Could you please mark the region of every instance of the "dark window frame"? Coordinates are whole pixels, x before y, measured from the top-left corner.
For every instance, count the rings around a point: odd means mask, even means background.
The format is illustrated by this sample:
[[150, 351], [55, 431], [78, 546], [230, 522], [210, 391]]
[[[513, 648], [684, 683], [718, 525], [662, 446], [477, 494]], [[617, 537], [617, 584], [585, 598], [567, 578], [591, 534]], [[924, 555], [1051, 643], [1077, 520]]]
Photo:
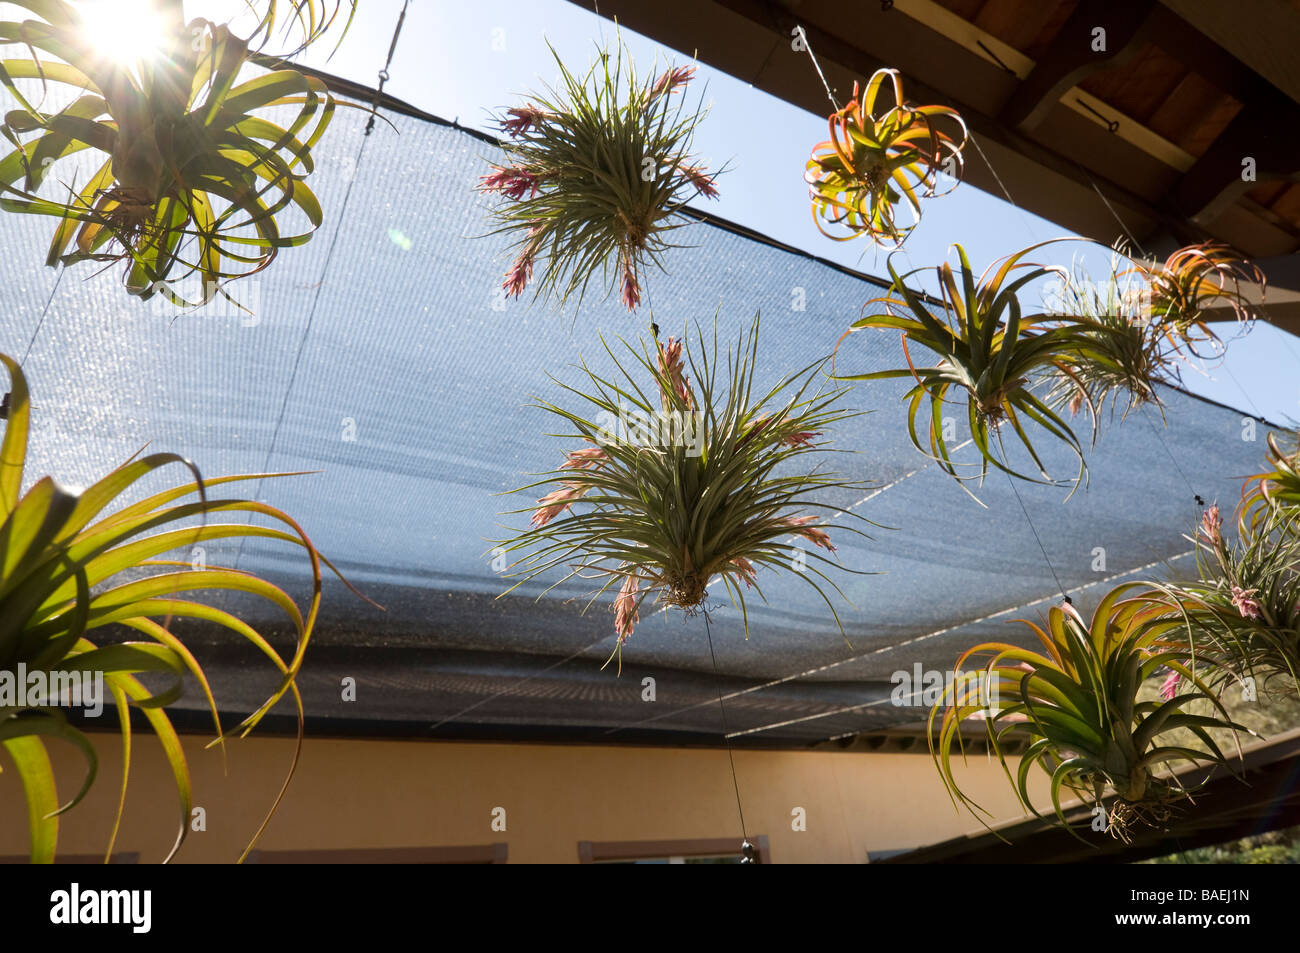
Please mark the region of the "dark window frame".
[[[668, 840], [578, 842], [579, 862], [585, 864], [613, 861], [676, 857], [709, 857], [735, 855], [740, 852], [736, 837]], [[768, 835], [753, 835], [748, 838], [755, 849], [755, 862], [761, 864], [772, 863]]]
[[508, 862], [508, 845], [505, 841], [486, 844], [463, 846], [384, 848], [360, 848], [281, 850], [253, 850], [245, 863], [264, 864], [503, 864]]

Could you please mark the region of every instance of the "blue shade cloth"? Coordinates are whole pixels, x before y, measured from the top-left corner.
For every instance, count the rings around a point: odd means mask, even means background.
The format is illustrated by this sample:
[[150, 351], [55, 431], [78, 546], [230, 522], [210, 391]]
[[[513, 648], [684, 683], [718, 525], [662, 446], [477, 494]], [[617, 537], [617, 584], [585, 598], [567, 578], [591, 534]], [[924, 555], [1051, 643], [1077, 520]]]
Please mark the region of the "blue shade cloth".
[[[320, 471], [249, 486], [246, 492], [290, 512], [348, 578], [386, 608], [381, 613], [331, 581], [301, 682], [313, 731], [611, 741], [716, 742], [723, 729], [716, 695], [725, 692], [727, 731], [741, 744], [791, 745], [919, 721], [924, 710], [890, 704], [890, 675], [915, 666], [949, 670], [961, 649], [990, 636], [1028, 643], [1028, 629], [1007, 622], [1043, 613], [1065, 587], [1085, 613], [1110, 584], [1188, 569], [1197, 495], [1229, 504], [1263, 459], [1264, 426], [1249, 440], [1242, 413], [1164, 388], [1164, 415], [1149, 409], [1107, 423], [1088, 456], [1092, 481], [1067, 502], [1065, 489], [1016, 483], [992, 471], [976, 502], [911, 446], [906, 430], [905, 381], [854, 385], [850, 402], [868, 412], [831, 433], [841, 473], [878, 489], [830, 497], [884, 527], [865, 540], [831, 530], [844, 566], [874, 575], [830, 571], [853, 605], [833, 599], [846, 629], [842, 636], [822, 599], [794, 573], [760, 575], [769, 604], [750, 602], [750, 637], [722, 592], [709, 612], [716, 676], [702, 618], [648, 610], [624, 651], [622, 675], [602, 666], [615, 646], [608, 598], [583, 613], [585, 589], [570, 583], [542, 597], [542, 582], [497, 599], [509, 585], [491, 566], [491, 544], [528, 515], [500, 516], [541, 494], [501, 495], [558, 463], [572, 444], [547, 435], [556, 425], [531, 399], [566, 399], [548, 374], [576, 385], [580, 357], [600, 372], [612, 369], [598, 339], [647, 334], [648, 312], [634, 317], [598, 293], [564, 312], [498, 294], [510, 257], [473, 188], [497, 149], [460, 130], [400, 116], [377, 126], [355, 166], [365, 115], [342, 109], [320, 149], [313, 182], [327, 221], [309, 245], [284, 251], [269, 270], [230, 287], [256, 318], [226, 305], [189, 313], [126, 296], [117, 270], [80, 265], [63, 274], [24, 364], [34, 396], [29, 480], [49, 472], [67, 484], [86, 484], [144, 446], [183, 453], [208, 476], [241, 472]], [[708, 223], [678, 231], [687, 244], [667, 257], [670, 274], [651, 273], [646, 296], [665, 335], [696, 322], [733, 340], [761, 309], [760, 385], [824, 357], [879, 287], [833, 267]], [[22, 357], [57, 278], [43, 263], [51, 220], [5, 214], [0, 350]], [[212, 630], [176, 623], [207, 667], [223, 712], [249, 712], [275, 684], [274, 673], [254, 650]], [[209, 546], [205, 561], [263, 573], [305, 600], [308, 582], [299, 550], [260, 540]], [[838, 369], [860, 373], [902, 365], [898, 335], [863, 331], [844, 342]], [[265, 606], [216, 592], [211, 601], [242, 613], [285, 646], [290, 632]], [[1050, 472], [1072, 475], [1071, 454], [1045, 437], [1039, 444]], [[187, 477], [180, 467], [147, 481], [138, 494]], [[356, 701], [341, 699], [346, 676], [357, 681]]]

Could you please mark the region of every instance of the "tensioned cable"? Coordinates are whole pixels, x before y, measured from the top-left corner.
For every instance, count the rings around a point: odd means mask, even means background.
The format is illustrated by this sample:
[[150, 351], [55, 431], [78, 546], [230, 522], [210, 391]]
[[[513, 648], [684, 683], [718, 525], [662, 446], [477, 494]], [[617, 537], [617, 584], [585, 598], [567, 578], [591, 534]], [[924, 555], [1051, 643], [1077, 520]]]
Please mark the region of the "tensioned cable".
[[809, 56], [835, 112], [839, 112], [840, 108], [822, 69], [821, 65], [812, 48], [805, 29], [802, 25], [797, 25], [796, 29], [805, 49]]
[[[1051, 594], [996, 611], [975, 619], [960, 622], [898, 642], [857, 653], [848, 657], [725, 694], [725, 699], [734, 699], [836, 669], [841, 666], [930, 640], [966, 627], [983, 623], [1055, 599]], [[1079, 592], [1192, 555], [1196, 550], [1187, 550], [1172, 556], [1165, 557], [1082, 584], [1074, 591]], [[606, 729], [606, 735], [649, 724], [713, 704], [712, 698], [643, 719]], [[795, 721], [812, 720], [826, 715], [842, 713], [875, 704], [874, 702], [799, 719]], [[754, 733], [788, 724], [784, 722], [738, 732], [734, 736]]]
[[[361, 164], [382, 96], [382, 92], [401, 32], [409, 0], [404, 0], [395, 28], [384, 67], [379, 72], [379, 84], [374, 92], [370, 116], [357, 150], [339, 210], [338, 220], [327, 248], [320, 279], [316, 284], [303, 332], [300, 338], [291, 371], [264, 460], [262, 473], [268, 472], [307, 342], [311, 332], [320, 298], [343, 227], [353, 188], [359, 176]], [[238, 568], [245, 538], [241, 536], [233, 567]], [[261, 480], [257, 487], [260, 494]]]
[[734, 751], [730, 738], [730, 733], [728, 729], [721, 685], [721, 678], [719, 674], [711, 636], [711, 627], [709, 618], [706, 611], [704, 614], [707, 639], [715, 677], [719, 687], [718, 702], [720, 710], [723, 735], [726, 742], [731, 772], [744, 844], [749, 845], [734, 760]]
[[[18, 364], [21, 369], [24, 365], [36, 341], [53, 301], [66, 266], [60, 263], [55, 280], [36, 325], [30, 337], [23, 355]], [[11, 393], [6, 391], [0, 401], [0, 420], [7, 420], [10, 408]]]
[[60, 284], [63, 274], [66, 269], [65, 265], [60, 264], [57, 272], [56, 279], [47, 298], [45, 305], [30, 338], [22, 358], [19, 362], [20, 368], [25, 363], [40, 332]]

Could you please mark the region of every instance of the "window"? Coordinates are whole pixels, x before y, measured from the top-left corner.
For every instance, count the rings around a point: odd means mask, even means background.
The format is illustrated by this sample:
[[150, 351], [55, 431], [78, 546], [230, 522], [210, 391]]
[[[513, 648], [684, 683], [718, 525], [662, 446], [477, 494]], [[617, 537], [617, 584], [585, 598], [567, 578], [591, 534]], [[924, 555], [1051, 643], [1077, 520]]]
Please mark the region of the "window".
[[256, 850], [250, 853], [246, 862], [264, 864], [503, 864], [507, 862], [508, 846], [504, 841], [490, 844], [452, 847], [392, 848], [373, 848], [322, 850]]
[[[630, 864], [675, 863], [741, 863], [742, 855], [740, 840], [734, 837], [723, 838], [650, 841], [601, 842], [580, 841], [578, 845], [580, 863], [617, 863]], [[754, 847], [753, 855], [755, 863], [770, 863], [770, 849], [767, 835], [755, 835], [748, 839]]]
[[[101, 865], [104, 861], [104, 854], [56, 854], [54, 864], [87, 865]], [[122, 852], [110, 855], [109, 864], [139, 864], [139, 852]], [[31, 861], [29, 855], [0, 855], [0, 865], [9, 864], [27, 864]]]

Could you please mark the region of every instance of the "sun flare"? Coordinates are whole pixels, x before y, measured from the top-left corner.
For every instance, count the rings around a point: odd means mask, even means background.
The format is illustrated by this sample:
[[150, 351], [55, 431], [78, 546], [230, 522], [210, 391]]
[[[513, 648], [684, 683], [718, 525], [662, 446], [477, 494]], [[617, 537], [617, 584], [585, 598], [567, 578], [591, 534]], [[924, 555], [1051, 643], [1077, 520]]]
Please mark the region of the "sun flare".
[[78, 5], [87, 37], [95, 48], [106, 57], [126, 67], [135, 68], [157, 57], [164, 45], [167, 33], [167, 20], [159, 9], [156, 0], [86, 0]]

